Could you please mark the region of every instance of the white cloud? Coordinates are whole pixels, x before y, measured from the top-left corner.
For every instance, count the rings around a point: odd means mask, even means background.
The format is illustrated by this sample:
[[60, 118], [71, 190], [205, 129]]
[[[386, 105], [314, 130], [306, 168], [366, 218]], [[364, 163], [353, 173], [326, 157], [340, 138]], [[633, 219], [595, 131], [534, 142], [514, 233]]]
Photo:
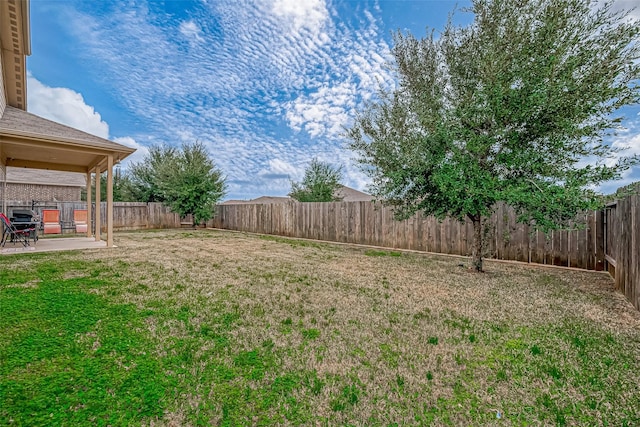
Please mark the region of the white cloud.
[[[623, 11], [628, 13], [627, 21], [634, 22], [632, 21], [640, 22], [640, 6], [637, 0], [613, 0], [611, 4], [611, 11], [615, 13]], [[611, 0], [598, 0], [591, 4], [592, 10], [595, 10], [601, 8]]]
[[[28, 73], [28, 104], [29, 112], [51, 120], [103, 138], [109, 139], [109, 125], [102, 119], [100, 114], [91, 106], [86, 104], [81, 94], [67, 88], [54, 88], [46, 86]], [[124, 168], [130, 163], [140, 161], [148, 152], [148, 148], [138, 143], [134, 138], [127, 136], [112, 139], [118, 143], [136, 149], [134, 153], [125, 159], [123, 163]]]
[[[119, 98], [124, 108], [141, 123], [149, 135], [134, 135], [133, 145], [139, 148], [138, 158], [144, 155], [144, 144], [165, 142], [172, 144], [200, 141], [206, 144], [216, 163], [229, 178], [231, 198], [251, 198], [263, 195], [284, 195], [290, 190], [287, 176], [299, 180], [308, 162], [314, 157], [345, 166], [345, 184], [363, 190], [369, 181], [353, 161], [353, 154], [344, 148], [341, 133], [364, 103], [374, 97], [379, 85], [386, 87], [394, 82], [384, 64], [391, 59], [381, 20], [378, 1], [359, 3], [352, 17], [340, 16], [341, 3], [324, 0], [218, 0], [202, 2], [190, 12], [190, 19], [170, 24], [154, 15], [153, 9], [122, 2], [97, 16], [75, 11], [73, 4], [66, 3], [68, 26], [78, 40], [74, 53], [80, 60], [91, 61], [96, 72], [93, 76]], [[614, 8], [634, 7], [635, 0], [615, 0]], [[185, 40], [190, 43], [185, 53]]]
[[343, 88], [338, 87], [323, 91], [317, 92], [306, 97], [302, 97], [289, 104], [289, 109], [286, 114], [289, 123], [292, 128], [299, 131], [303, 129], [310, 135], [315, 138], [326, 136], [332, 139], [337, 139], [342, 131], [344, 126], [349, 122], [350, 118], [347, 108], [348, 106], [340, 94]]
[[629, 16], [634, 19], [640, 22], [640, 6], [637, 0], [614, 0], [613, 4], [612, 6], [613, 10], [617, 11], [621, 10], [630, 11]]
[[615, 140], [612, 145], [614, 148], [621, 149], [620, 155], [625, 156], [640, 155], [640, 133], [636, 133], [638, 134], [628, 136], [624, 138], [620, 138]]
[[[77, 54], [82, 60], [91, 61], [98, 72], [91, 77], [99, 80], [118, 97], [127, 111], [143, 124], [152, 137], [133, 135], [138, 144], [165, 142], [172, 144], [200, 141], [206, 144], [215, 162], [228, 177], [231, 198], [250, 198], [262, 195], [285, 195], [289, 190], [289, 179], [300, 179], [306, 165], [314, 157], [344, 164], [346, 184], [362, 190], [366, 180], [351, 159], [352, 154], [345, 149], [340, 135], [344, 126], [349, 124], [356, 112], [390, 76], [383, 66], [389, 58], [389, 48], [377, 25], [377, 18], [362, 7], [360, 18], [349, 22], [339, 17], [333, 3], [317, 0], [273, 0], [269, 1], [239, 0], [219, 0], [205, 3], [187, 21], [179, 22], [174, 27], [158, 25], [158, 20], [148, 8], [114, 7], [110, 13], [93, 16], [70, 9], [68, 27], [79, 40]], [[191, 40], [188, 52], [184, 50], [184, 38]], [[176, 26], [180, 32], [176, 38]]]
[[122, 163], [123, 168], [125, 169], [132, 163], [137, 163], [141, 161], [149, 152], [148, 148], [138, 143], [134, 138], [130, 137], [120, 137], [118, 138], [114, 138], [114, 142], [124, 145], [131, 148], [135, 148], [136, 151], [125, 159]]
[[[301, 94], [294, 100], [286, 104], [286, 117], [291, 128], [297, 131], [304, 130], [313, 138], [326, 137], [335, 140], [339, 139], [344, 127], [348, 125], [353, 117], [354, 113], [363, 102], [369, 100], [381, 86], [386, 87], [392, 84], [392, 76], [384, 65], [391, 60], [389, 46], [377, 38], [377, 26], [372, 15], [367, 13], [367, 26], [361, 31], [345, 34], [337, 48], [343, 55], [333, 55], [330, 62], [335, 75], [322, 75], [313, 89], [306, 94]], [[336, 45], [330, 47], [336, 50]]]
[[[611, 167], [617, 164], [622, 157], [640, 156], [640, 123], [636, 121], [632, 121], [627, 124], [629, 128], [623, 130], [612, 140], [608, 142], [617, 152], [613, 153], [606, 159], [600, 159], [593, 157], [585, 158], [578, 162], [577, 167], [593, 166], [601, 164]], [[623, 171], [621, 178], [617, 180], [604, 182], [597, 186], [594, 186], [593, 189], [604, 194], [609, 194], [614, 193], [617, 189], [633, 182], [640, 181], [640, 170], [636, 167]]]
[[312, 32], [316, 32], [322, 28], [328, 18], [328, 11], [324, 0], [274, 0], [272, 7], [273, 13], [287, 22], [297, 31], [302, 28], [306, 28]]
[[204, 41], [202, 35], [202, 31], [199, 25], [195, 22], [191, 20], [192, 21], [184, 21], [180, 23], [179, 30], [181, 34], [191, 42], [195, 42], [199, 43]]
[[29, 112], [103, 138], [108, 138], [109, 134], [109, 127], [107, 123], [103, 121], [100, 114], [91, 106], [86, 104], [82, 95], [68, 88], [54, 88], [45, 85], [29, 74], [27, 77], [28, 91], [28, 106]]
[[280, 175], [289, 177], [292, 179], [297, 179], [298, 176], [301, 175], [300, 170], [285, 160], [277, 158], [275, 159], [270, 159], [268, 162], [268, 168], [262, 171], [261, 174], [265, 174]]

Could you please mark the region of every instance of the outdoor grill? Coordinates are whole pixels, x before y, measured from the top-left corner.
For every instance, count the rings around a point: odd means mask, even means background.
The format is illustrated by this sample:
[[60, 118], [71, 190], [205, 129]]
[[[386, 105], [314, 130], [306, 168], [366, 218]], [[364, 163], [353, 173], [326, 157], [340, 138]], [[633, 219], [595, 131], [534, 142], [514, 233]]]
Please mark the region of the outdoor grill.
[[39, 224], [39, 220], [37, 216], [34, 211], [30, 210], [13, 210], [10, 219], [13, 225], [19, 230], [33, 227], [37, 227]]
[[31, 210], [12, 210], [11, 221], [15, 223], [20, 223], [37, 221], [37, 215]]

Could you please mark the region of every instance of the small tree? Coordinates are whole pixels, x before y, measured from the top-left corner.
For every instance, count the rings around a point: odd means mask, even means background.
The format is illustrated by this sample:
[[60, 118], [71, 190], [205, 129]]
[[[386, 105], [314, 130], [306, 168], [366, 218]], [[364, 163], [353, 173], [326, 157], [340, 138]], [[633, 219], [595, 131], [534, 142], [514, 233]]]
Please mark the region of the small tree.
[[337, 191], [342, 187], [341, 182], [343, 178], [342, 173], [342, 167], [334, 167], [328, 163], [322, 162], [314, 158], [305, 171], [305, 175], [300, 183], [296, 182], [291, 182], [291, 190], [288, 195], [294, 199], [303, 202], [328, 202], [342, 200], [337, 195]]
[[399, 219], [420, 211], [442, 217], [470, 218], [474, 227], [474, 268], [482, 270], [482, 223], [499, 200], [516, 207], [521, 222], [528, 222], [544, 231], [561, 226], [582, 210], [594, 208], [599, 200], [592, 188], [603, 181], [615, 179], [639, 159], [621, 157], [602, 139], [620, 126], [621, 118], [611, 115], [623, 106], [638, 103], [640, 70], [639, 23], [627, 19], [627, 14], [612, 12], [610, 2], [597, 9], [598, 2], [587, 0], [474, 0], [470, 10], [474, 15], [474, 22], [463, 28], [449, 23], [439, 37], [430, 36], [419, 40], [410, 35], [396, 34], [393, 52], [399, 85], [392, 90], [381, 92], [379, 102], [370, 105], [347, 132], [350, 145], [373, 180], [372, 189], [375, 195], [394, 207]]
[[204, 145], [197, 142], [193, 144], [184, 144], [181, 150], [169, 151], [163, 155], [164, 163], [153, 169], [154, 185], [162, 199], [175, 212], [184, 217], [190, 213], [193, 217], [193, 225], [199, 224], [212, 218], [215, 205], [224, 195], [226, 191], [226, 181], [220, 169], [218, 169], [210, 158]]

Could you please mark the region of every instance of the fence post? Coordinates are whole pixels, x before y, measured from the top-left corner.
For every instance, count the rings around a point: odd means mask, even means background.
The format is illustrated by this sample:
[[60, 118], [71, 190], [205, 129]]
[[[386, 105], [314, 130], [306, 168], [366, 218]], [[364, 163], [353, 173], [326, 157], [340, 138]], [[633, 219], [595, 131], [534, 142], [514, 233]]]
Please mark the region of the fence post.
[[594, 212], [595, 220], [594, 229], [595, 237], [594, 241], [595, 247], [595, 264], [594, 269], [597, 271], [603, 271], [605, 268], [605, 234], [604, 230], [605, 222], [605, 209], [601, 209]]

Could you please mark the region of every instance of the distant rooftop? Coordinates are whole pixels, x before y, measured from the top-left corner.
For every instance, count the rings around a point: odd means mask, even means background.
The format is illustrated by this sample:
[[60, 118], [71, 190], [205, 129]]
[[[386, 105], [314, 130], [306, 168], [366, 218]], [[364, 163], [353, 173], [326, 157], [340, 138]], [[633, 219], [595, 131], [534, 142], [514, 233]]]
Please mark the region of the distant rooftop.
[[275, 204], [282, 203], [295, 202], [295, 200], [288, 197], [266, 196], [262, 196], [255, 199], [247, 200], [228, 200], [219, 204], [224, 205], [251, 204]]
[[[295, 202], [297, 201], [289, 197], [269, 196], [262, 196], [255, 199], [247, 200], [228, 200], [219, 204], [224, 205], [253, 204], [273, 204]], [[342, 186], [337, 195], [343, 199], [341, 200], [347, 202], [364, 201], [373, 201], [373, 196], [346, 186]]]
[[342, 201], [350, 202], [361, 201], [371, 201], [374, 199], [372, 195], [362, 192], [346, 186], [342, 186], [342, 187], [337, 193], [338, 197], [342, 197]]

